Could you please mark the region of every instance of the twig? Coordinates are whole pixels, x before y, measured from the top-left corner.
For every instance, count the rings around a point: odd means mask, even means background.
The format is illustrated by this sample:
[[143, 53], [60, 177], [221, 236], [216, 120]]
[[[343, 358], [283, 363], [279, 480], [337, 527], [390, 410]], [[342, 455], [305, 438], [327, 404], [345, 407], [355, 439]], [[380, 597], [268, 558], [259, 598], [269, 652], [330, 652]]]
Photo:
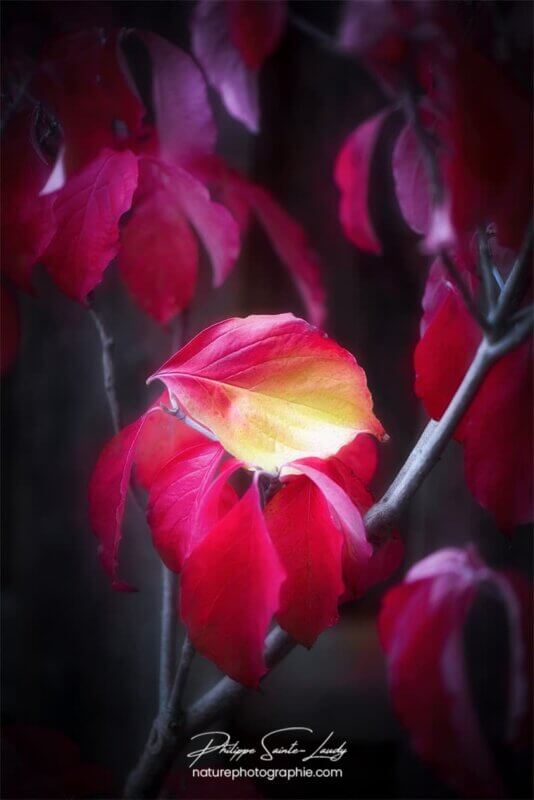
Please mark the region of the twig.
[[493, 313], [496, 303], [498, 285], [494, 274], [486, 230], [480, 229], [478, 232], [478, 241], [479, 265], [483, 283], [486, 301], [486, 312], [488, 317]]
[[89, 305], [88, 309], [90, 316], [94, 323], [100, 339], [102, 355], [102, 370], [104, 386], [114, 432], [118, 433], [121, 428], [121, 421], [118, 401], [116, 391], [113, 357], [114, 340], [107, 332], [102, 318], [93, 306]]
[[524, 240], [522, 248], [514, 264], [501, 293], [494, 313], [490, 319], [493, 327], [498, 331], [512, 311], [514, 311], [525, 283], [531, 273], [532, 267], [531, 259], [532, 255], [533, 237], [533, 226], [531, 223]]
[[169, 699], [175, 668], [176, 642], [176, 636], [178, 624], [176, 605], [176, 575], [162, 563], [161, 625], [159, 680], [159, 706], [160, 710], [165, 706]]
[[[180, 685], [183, 679], [179, 668], [169, 704], [158, 716], [154, 724], [146, 746], [137, 765], [128, 778], [124, 792], [125, 798], [148, 798], [157, 796], [175, 754], [192, 736], [215, 718], [227, 712], [246, 690], [242, 685], [227, 677], [220, 680], [214, 687], [182, 714], [174, 703], [176, 698], [181, 699]], [[267, 664], [271, 669], [292, 650], [295, 644], [281, 628], [275, 627], [267, 637], [265, 655]]]
[[491, 328], [490, 324], [478, 307], [466, 283], [451, 257], [445, 249], [440, 249], [440, 258], [448, 274], [460, 293], [464, 303], [471, 316], [476, 320], [479, 326], [483, 331], [488, 332]]

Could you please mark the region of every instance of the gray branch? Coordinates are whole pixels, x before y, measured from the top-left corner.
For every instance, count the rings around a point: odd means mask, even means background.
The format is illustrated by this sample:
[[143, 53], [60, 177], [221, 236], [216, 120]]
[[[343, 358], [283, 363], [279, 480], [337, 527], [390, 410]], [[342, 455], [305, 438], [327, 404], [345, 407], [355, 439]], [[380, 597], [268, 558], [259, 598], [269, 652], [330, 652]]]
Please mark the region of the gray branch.
[[90, 316], [93, 321], [99, 336], [101, 345], [101, 353], [103, 381], [114, 432], [118, 433], [121, 428], [121, 422], [119, 406], [116, 391], [113, 357], [114, 340], [107, 332], [103, 320], [94, 307], [90, 305], [88, 309]]

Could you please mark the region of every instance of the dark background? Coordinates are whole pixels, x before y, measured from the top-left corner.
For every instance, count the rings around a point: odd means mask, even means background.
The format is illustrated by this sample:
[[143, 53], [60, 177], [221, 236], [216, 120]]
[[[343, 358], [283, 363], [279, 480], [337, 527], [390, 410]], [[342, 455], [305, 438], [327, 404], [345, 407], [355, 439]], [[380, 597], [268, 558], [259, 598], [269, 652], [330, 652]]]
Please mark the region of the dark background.
[[[141, 590], [136, 594], [114, 593], [100, 568], [87, 518], [86, 486], [97, 455], [112, 431], [101, 380], [99, 340], [87, 311], [59, 294], [41, 269], [36, 270], [35, 297], [20, 296], [23, 337], [18, 360], [2, 384], [2, 723], [31, 724], [62, 732], [80, 745], [83, 759], [109, 767], [118, 787], [140, 752], [156, 710], [161, 569], [144, 523], [132, 507], [126, 515], [122, 573]], [[224, 113], [216, 96], [212, 97], [219, 125], [221, 153], [268, 189], [304, 226], [321, 257], [329, 309], [328, 332], [354, 353], [366, 371], [378, 414], [391, 438], [381, 449], [381, 466], [373, 488], [381, 495], [410, 450], [426, 419], [413, 394], [412, 356], [417, 337], [425, 269], [414, 238], [402, 223], [392, 192], [388, 147], [400, 120], [393, 118], [384, 136], [374, 169], [372, 206], [384, 246], [381, 258], [362, 254], [344, 239], [338, 219], [338, 199], [332, 176], [335, 157], [348, 132], [384, 104], [380, 89], [355, 61], [337, 59], [290, 25], [278, 51], [268, 60], [261, 74], [262, 133], [254, 138]], [[256, 742], [267, 730], [294, 725], [310, 726], [322, 738], [331, 730], [348, 742], [349, 755], [340, 763], [346, 773], [342, 782], [266, 783], [255, 787], [265, 797], [447, 797], [453, 795], [411, 753], [407, 738], [394, 719], [387, 692], [384, 663], [374, 626], [382, 587], [343, 611], [341, 624], [323, 634], [310, 653], [298, 647], [265, 682], [260, 693], [247, 693], [232, 717], [232, 730], [242, 741]], [[464, 484], [461, 450], [453, 442], [398, 524], [406, 543], [405, 567], [441, 546], [474, 541], [491, 565], [530, 571], [532, 562], [531, 532], [521, 529], [508, 541], [473, 500]], [[89, 25], [105, 22], [150, 29], [187, 48], [190, 2], [41, 3], [7, 2], [3, 10], [3, 43], [35, 52], [45, 37], [83, 21]], [[148, 404], [145, 379], [167, 356], [172, 338], [131, 303], [112, 266], [96, 293], [96, 303], [115, 339], [119, 399], [125, 421], [132, 421]], [[233, 276], [221, 290], [211, 291], [206, 264], [190, 316], [190, 333], [231, 314], [302, 309], [263, 232], [252, 228]], [[497, 608], [480, 602], [469, 643], [473, 683], [485, 729], [491, 738], [502, 714], [502, 698], [496, 688], [507, 658], [505, 629]], [[327, 32], [336, 31], [338, 2], [295, 2], [291, 9]], [[210, 663], [197, 656], [189, 694], [194, 697], [219, 676]], [[517, 796], [530, 796], [529, 764], [508, 769]], [[463, 4], [474, 31], [494, 4]], [[508, 3], [519, 20], [531, 30], [532, 5]], [[194, 796], [217, 796], [224, 788], [207, 785]], [[225, 795], [238, 796], [236, 784]]]

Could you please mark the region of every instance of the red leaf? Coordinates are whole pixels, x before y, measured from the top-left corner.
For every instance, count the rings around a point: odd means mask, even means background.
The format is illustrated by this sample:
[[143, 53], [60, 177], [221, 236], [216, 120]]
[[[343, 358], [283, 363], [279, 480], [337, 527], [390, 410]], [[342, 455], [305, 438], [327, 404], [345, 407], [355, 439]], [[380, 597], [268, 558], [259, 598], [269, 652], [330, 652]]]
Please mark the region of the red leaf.
[[216, 130], [208, 100], [206, 86], [203, 76], [191, 57], [174, 45], [154, 33], [140, 32], [140, 36], [148, 48], [152, 64], [152, 96], [158, 134], [160, 154], [163, 159], [175, 164], [185, 166], [189, 160], [213, 151], [216, 138]]
[[180, 572], [186, 559], [198, 543], [200, 527], [196, 522], [205, 492], [213, 480], [224, 451], [218, 443], [207, 441], [182, 451], [161, 469], [151, 485], [148, 506], [148, 522], [152, 533], [154, 544], [166, 566], [176, 572]]
[[73, 175], [55, 199], [53, 210], [58, 229], [44, 256], [43, 260], [59, 288], [70, 297], [82, 302], [101, 280], [106, 267], [117, 254], [119, 247], [119, 219], [129, 209], [137, 181], [138, 170], [136, 157], [131, 152], [116, 153], [109, 150], [104, 152], [79, 173]]
[[254, 70], [259, 68], [263, 62], [277, 47], [286, 23], [286, 5], [285, 0], [273, 0], [267, 3], [252, 3], [247, 0], [233, 0], [227, 4], [228, 22], [230, 39], [238, 50], [247, 67]]
[[362, 517], [360, 512], [344, 489], [333, 479], [327, 474], [329, 465], [317, 460], [312, 461], [308, 458], [307, 462], [299, 461], [292, 462], [291, 467], [306, 475], [317, 487], [326, 499], [345, 535], [348, 548], [355, 558], [363, 563], [371, 556], [372, 548], [367, 540]]
[[445, 182], [451, 197], [451, 217], [453, 226], [458, 235], [471, 233], [480, 225], [496, 223], [499, 241], [503, 245], [519, 249], [531, 215], [532, 199], [532, 116], [528, 102], [492, 63], [466, 44], [456, 46], [454, 54], [446, 63], [444, 73], [445, 91], [441, 90], [436, 100], [441, 106], [439, 133], [444, 143], [442, 165]]
[[0, 371], [2, 375], [6, 373], [13, 363], [16, 357], [19, 345], [20, 337], [20, 327], [18, 307], [14, 297], [4, 284], [0, 282], [0, 334], [1, 338], [0, 361]]
[[198, 249], [197, 241], [179, 205], [169, 191], [156, 191], [134, 207], [134, 211], [122, 229], [119, 265], [124, 281], [138, 305], [159, 323], [166, 324], [179, 312], [188, 306], [192, 299], [197, 281]]
[[366, 486], [370, 483], [375, 474], [378, 463], [378, 454], [376, 441], [373, 437], [367, 434], [359, 434], [352, 442], [346, 445], [336, 454], [336, 458], [343, 462], [363, 483]]
[[338, 601], [344, 590], [341, 562], [343, 536], [338, 526], [333, 522], [329, 505], [322, 493], [308, 477], [301, 476], [290, 478], [268, 503], [265, 509], [266, 522], [273, 542], [287, 575], [280, 594], [280, 608], [277, 614], [278, 623], [296, 640], [307, 647], [311, 647], [320, 633], [338, 621]]
[[213, 270], [213, 282], [217, 286], [223, 282], [234, 265], [239, 249], [239, 231], [236, 223], [224, 207], [212, 201], [205, 186], [186, 171], [153, 158], [141, 158], [139, 164], [139, 184], [134, 200], [134, 212], [123, 228], [121, 249], [119, 263], [123, 276], [132, 294], [141, 307], [161, 323], [166, 323], [190, 302], [196, 285], [198, 256], [197, 245], [188, 223], [192, 224], [202, 241], [210, 257]]
[[137, 474], [142, 485], [149, 489], [159, 472], [178, 451], [191, 443], [192, 437], [182, 422], [168, 415], [155, 404], [133, 423], [124, 428], [107, 443], [100, 454], [91, 477], [89, 487], [89, 514], [91, 526], [99, 541], [99, 556], [105, 570], [112, 580], [113, 588], [120, 590], [129, 590], [129, 586], [117, 579], [119, 546], [122, 536], [122, 524], [132, 468], [136, 464]]
[[420, 146], [411, 126], [405, 125], [398, 137], [393, 152], [392, 166], [397, 198], [403, 216], [407, 223], [416, 233], [427, 234], [430, 224], [431, 205], [427, 170]]
[[[207, 441], [205, 436], [193, 429], [171, 414], [162, 411], [161, 413], [146, 413], [142, 431], [137, 443], [135, 459], [135, 478], [145, 489], [149, 489], [163, 467], [181, 451]], [[157, 401], [168, 407], [170, 405], [166, 391]], [[157, 404], [153, 404], [152, 408], [157, 408]]]
[[280, 588], [284, 578], [284, 574], [270, 540], [260, 506], [257, 486], [255, 481], [240, 501], [215, 526], [192, 552], [183, 569], [181, 581], [181, 612], [193, 645], [235, 680], [254, 688], [266, 670], [263, 654], [265, 636], [272, 617], [278, 609]]
[[239, 231], [236, 223], [224, 207], [212, 201], [206, 187], [189, 173], [184, 170], [178, 169], [174, 170], [168, 169], [172, 190], [185, 214], [195, 229], [210, 257], [213, 273], [213, 284], [217, 287], [221, 285], [227, 277], [235, 263], [239, 252]]
[[121, 34], [117, 31], [109, 32], [94, 28], [61, 37], [48, 44], [42, 55], [36, 90], [57, 113], [63, 130], [65, 145], [65, 162], [68, 173], [81, 170], [106, 148], [133, 147], [142, 130], [143, 107], [129, 86], [122, 68], [120, 49]]
[[[488, 581], [492, 582], [505, 602], [509, 616], [511, 637], [515, 639], [520, 629], [517, 623], [518, 605], [511, 602], [512, 585], [508, 583], [502, 595], [504, 575], [492, 571], [481, 562], [474, 550], [445, 549], [425, 559], [410, 570], [403, 584], [391, 590], [385, 597], [379, 620], [380, 635], [388, 660], [390, 687], [396, 712], [410, 733], [413, 746], [422, 758], [432, 764], [443, 778], [453, 785], [460, 794], [473, 797], [503, 795], [503, 789], [489, 750], [483, 739], [472, 702], [465, 667], [463, 631], [467, 615], [480, 585]], [[525, 671], [527, 664], [524, 660], [510, 671], [510, 678], [524, 687], [528, 679]], [[521, 688], [521, 711], [528, 706], [526, 694]], [[523, 649], [524, 643], [514, 642], [513, 649]]]
[[122, 533], [121, 529], [131, 472], [134, 460], [136, 445], [145, 417], [143, 416], [114, 436], [101, 452], [91, 477], [89, 488], [89, 514], [91, 526], [99, 541], [98, 553], [103, 567], [111, 579], [113, 588], [121, 591], [130, 590], [130, 586], [118, 579], [118, 552]]
[[[463, 444], [467, 484], [479, 503], [493, 514], [501, 530], [510, 531], [515, 525], [528, 522], [532, 517], [532, 385], [531, 342], [526, 342], [494, 364], [455, 432], [455, 438]], [[438, 420], [444, 412], [471, 362], [481, 338], [481, 333], [456, 292], [449, 286], [440, 304], [437, 299], [433, 304], [437, 309], [426, 330], [415, 351], [416, 390], [430, 416]]]
[[338, 155], [335, 167], [335, 180], [341, 192], [340, 217], [345, 234], [349, 240], [362, 250], [377, 254], [381, 253], [381, 247], [369, 215], [369, 192], [371, 165], [377, 141], [384, 123], [390, 113], [390, 109], [385, 109], [362, 123], [347, 139]]
[[257, 71], [249, 68], [243, 59], [242, 54], [231, 39], [229, 28], [229, 15], [228, 4], [223, 0], [199, 0], [195, 9], [192, 24], [192, 45], [194, 53], [204, 70], [210, 83], [219, 94], [229, 114], [237, 119], [253, 132], [257, 132], [259, 128], [258, 83]]
[[18, 287], [26, 291], [31, 291], [31, 275], [34, 265], [42, 256], [54, 234], [56, 226], [52, 213], [52, 198], [39, 196], [48, 179], [50, 168], [41, 158], [32, 142], [33, 116], [30, 112], [22, 112], [10, 121], [4, 134], [1, 152], [2, 192], [1, 214], [2, 270]]

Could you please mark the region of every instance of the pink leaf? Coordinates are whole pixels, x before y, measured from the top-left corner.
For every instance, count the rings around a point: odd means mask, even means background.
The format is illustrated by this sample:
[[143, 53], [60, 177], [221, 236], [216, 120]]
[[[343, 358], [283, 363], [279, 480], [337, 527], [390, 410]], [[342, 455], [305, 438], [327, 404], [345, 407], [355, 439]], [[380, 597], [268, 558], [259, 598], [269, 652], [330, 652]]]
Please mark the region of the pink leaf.
[[319, 468], [313, 466], [310, 460], [306, 462], [300, 461], [292, 462], [291, 467], [306, 475], [319, 489], [333, 510], [346, 535], [347, 545], [357, 558], [365, 561], [371, 556], [372, 548], [367, 539], [361, 514], [345, 490], [323, 470], [325, 469], [321, 462], [315, 462]]
[[[490, 580], [501, 591], [503, 576], [486, 567], [471, 548], [465, 551], [450, 548], [434, 554], [412, 568], [401, 586], [395, 587], [385, 597], [379, 620], [380, 635], [388, 660], [390, 687], [396, 712], [410, 733], [413, 746], [422, 758], [432, 764], [443, 778], [452, 784], [459, 793], [468, 796], [502, 796], [503, 788], [488, 747], [482, 736], [472, 700], [465, 665], [463, 631], [467, 616], [480, 585]], [[526, 679], [524, 660], [517, 674], [512, 666], [509, 677], [523, 686]], [[510, 621], [517, 621], [517, 612], [509, 596], [503, 598], [512, 612]], [[518, 625], [511, 624], [511, 636], [515, 640], [519, 632]], [[527, 702], [526, 694], [520, 689], [522, 710]], [[511, 584], [506, 584], [506, 591], [513, 591]], [[514, 642], [513, 650], [520, 645]]]
[[189, 160], [213, 151], [216, 138], [216, 131], [207, 95], [206, 85], [202, 75], [192, 58], [177, 47], [154, 33], [143, 32], [139, 34], [149, 51], [152, 63], [152, 91], [161, 158], [177, 165], [186, 165]]
[[280, 598], [280, 608], [277, 614], [278, 623], [296, 640], [307, 647], [311, 647], [319, 634], [326, 628], [335, 624], [338, 618], [338, 601], [344, 590], [341, 561], [343, 542], [343, 535], [332, 519], [329, 504], [317, 486], [306, 476], [290, 477], [265, 507], [265, 516], [268, 529], [287, 576], [282, 586]]
[[91, 477], [89, 488], [89, 514], [91, 526], [99, 541], [98, 553], [103, 566], [112, 581], [113, 588], [123, 591], [132, 588], [117, 578], [118, 568], [118, 551], [122, 534], [121, 529], [125, 505], [135, 453], [136, 444], [145, 419], [142, 417], [119, 432], [104, 448], [99, 457]]
[[418, 234], [427, 234], [430, 224], [431, 203], [427, 170], [418, 141], [411, 126], [405, 125], [398, 137], [394, 148], [392, 165], [397, 199], [404, 218], [409, 226]]
[[341, 193], [340, 218], [345, 234], [350, 241], [362, 250], [377, 254], [381, 253], [381, 246], [374, 229], [369, 212], [369, 194], [371, 165], [377, 141], [383, 126], [391, 110], [385, 109], [362, 123], [347, 139], [338, 155], [335, 167], [335, 179]]
[[215, 526], [192, 552], [183, 569], [181, 583], [181, 612], [192, 642], [197, 650], [212, 660], [229, 676], [247, 686], [255, 688], [266, 669], [263, 653], [265, 636], [272, 617], [278, 610], [280, 587], [285, 577], [269, 537], [261, 509], [257, 486], [255, 481], [239, 502]]
[[195, 229], [209, 255], [213, 271], [213, 282], [216, 287], [220, 286], [227, 277], [235, 263], [239, 252], [239, 231], [236, 223], [224, 207], [212, 201], [208, 191], [205, 186], [185, 170], [177, 169], [169, 172], [171, 183], [171, 189], [185, 214]]
[[117, 254], [119, 247], [119, 219], [129, 209], [137, 181], [138, 170], [136, 157], [128, 151], [120, 153], [104, 151], [81, 172], [72, 176], [56, 198], [53, 209], [58, 229], [44, 256], [43, 260], [59, 288], [70, 297], [82, 302], [101, 280], [106, 267]]
[[[186, 449], [207, 442], [206, 437], [190, 427], [176, 417], [162, 410], [157, 413], [146, 413], [142, 431], [137, 442], [135, 460], [135, 478], [146, 490], [150, 489], [160, 470], [180, 452]], [[157, 409], [159, 404], [169, 407], [170, 402], [165, 391], [159, 399], [148, 411]]]
[[192, 45], [194, 53], [204, 70], [210, 83], [219, 94], [228, 112], [255, 134], [259, 128], [258, 81], [257, 71], [249, 68], [230, 37], [229, 28], [228, 6], [224, 0], [200, 0], [196, 5], [192, 25]]
[[[91, 526], [99, 541], [99, 554], [103, 567], [110, 577], [114, 588], [122, 590], [131, 588], [117, 579], [119, 546], [122, 536], [122, 524], [132, 468], [135, 462], [138, 477], [142, 485], [149, 490], [159, 472], [178, 451], [190, 444], [193, 438], [184, 423], [168, 415], [155, 404], [148, 411], [113, 437], [102, 450], [91, 476], [89, 488], [89, 514]], [[160, 400], [166, 400], [166, 393]]]
[[213, 479], [224, 451], [218, 443], [206, 441], [181, 452], [161, 469], [151, 485], [148, 506], [148, 522], [152, 532], [154, 544], [166, 566], [176, 572], [180, 572], [186, 559], [198, 543], [198, 531], [197, 518], [203, 496]]
[[31, 276], [34, 265], [41, 258], [54, 234], [56, 226], [52, 213], [52, 198], [39, 196], [48, 179], [50, 169], [39, 154], [32, 142], [34, 122], [31, 112], [22, 112], [10, 121], [4, 133], [1, 152], [2, 194], [1, 213], [2, 271], [21, 289], [31, 292]]

